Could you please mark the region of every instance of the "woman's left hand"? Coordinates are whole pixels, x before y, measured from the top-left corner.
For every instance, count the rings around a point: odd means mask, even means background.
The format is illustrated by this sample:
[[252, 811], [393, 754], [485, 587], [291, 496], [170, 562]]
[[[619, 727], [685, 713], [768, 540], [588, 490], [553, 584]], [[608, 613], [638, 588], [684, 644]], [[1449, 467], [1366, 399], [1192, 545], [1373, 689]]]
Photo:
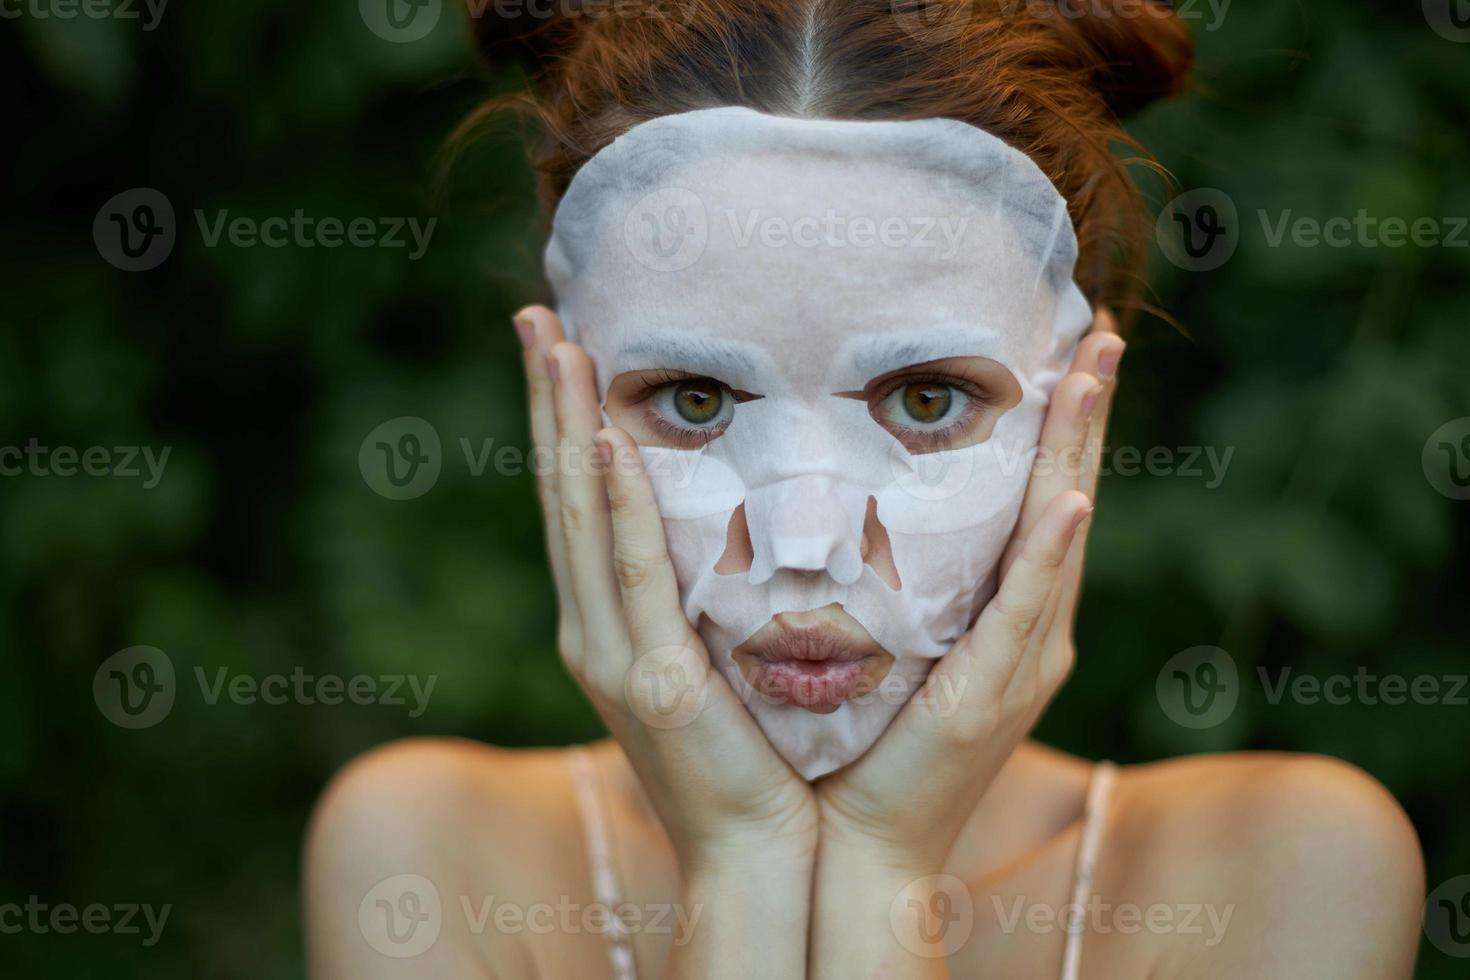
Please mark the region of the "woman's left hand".
[[[1101, 311], [1078, 349], [1069, 373], [1055, 389], [1018, 526], [1002, 562], [999, 588], [970, 631], [933, 667], [927, 686], [911, 699], [872, 748], [860, 760], [815, 784], [821, 820], [813, 966], [822, 974], [839, 963], [899, 966], [893, 950], [853, 948], [869, 943], [854, 933], [855, 916], [835, 909], [824, 924], [823, 896], [877, 891], [941, 871], [950, 847], [994, 779], [1070, 671], [1074, 657], [1073, 628], [1086, 539], [1107, 416], [1123, 346], [1112, 317]], [[881, 944], [889, 933], [885, 898], [882, 927], [871, 941]]]

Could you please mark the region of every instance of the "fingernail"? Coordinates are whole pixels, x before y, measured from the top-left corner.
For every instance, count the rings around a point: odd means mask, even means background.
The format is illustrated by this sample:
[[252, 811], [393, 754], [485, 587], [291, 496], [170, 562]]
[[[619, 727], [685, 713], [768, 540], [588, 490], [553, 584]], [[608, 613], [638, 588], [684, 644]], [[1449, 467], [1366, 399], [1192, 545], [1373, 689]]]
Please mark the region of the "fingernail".
[[1074, 534], [1089, 517], [1093, 514], [1095, 507], [1089, 506], [1074, 517], [1071, 530]]
[[1099, 398], [1104, 389], [1103, 385], [1099, 384], [1086, 393], [1081, 400], [1079, 407], [1079, 414], [1083, 421], [1090, 420]]
[[557, 358], [552, 354], [548, 354], [546, 358], [546, 366], [549, 378], [554, 386], [560, 383], [559, 368], [559, 364]]
[[1099, 354], [1098, 361], [1098, 371], [1100, 378], [1109, 379], [1115, 375], [1126, 346], [1121, 343], [1115, 346], [1111, 346], [1106, 350]]
[[535, 337], [535, 323], [528, 318], [518, 315], [513, 320], [518, 337], [524, 350], [528, 350], [534, 345]]
[[612, 451], [611, 446], [606, 442], [599, 438], [594, 440], [593, 444], [590, 451], [594, 462], [597, 466], [605, 470], [610, 466]]

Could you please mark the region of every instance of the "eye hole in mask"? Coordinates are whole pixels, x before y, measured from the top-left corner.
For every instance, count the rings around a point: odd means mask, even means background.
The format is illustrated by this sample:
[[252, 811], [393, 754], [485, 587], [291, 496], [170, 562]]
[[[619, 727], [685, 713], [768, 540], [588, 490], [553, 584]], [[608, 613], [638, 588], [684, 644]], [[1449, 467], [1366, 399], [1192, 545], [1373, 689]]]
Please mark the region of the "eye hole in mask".
[[733, 389], [716, 379], [665, 369], [628, 372], [614, 379], [610, 387], [605, 407], [611, 420], [628, 431], [641, 445], [681, 449], [696, 449], [718, 438], [731, 425], [737, 404], [758, 399], [762, 396]]
[[914, 455], [969, 447], [987, 441], [1001, 415], [1021, 401], [1021, 387], [1012, 373], [993, 359], [977, 357], [957, 357], [911, 366], [876, 378], [861, 391], [835, 393], [839, 396], [867, 401], [871, 417]]

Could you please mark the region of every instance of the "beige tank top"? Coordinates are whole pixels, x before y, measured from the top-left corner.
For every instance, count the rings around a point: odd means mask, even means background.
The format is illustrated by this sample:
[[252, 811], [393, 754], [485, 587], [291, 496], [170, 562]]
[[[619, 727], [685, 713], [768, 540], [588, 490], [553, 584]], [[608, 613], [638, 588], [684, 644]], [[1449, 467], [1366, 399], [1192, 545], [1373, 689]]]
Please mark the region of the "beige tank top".
[[[585, 837], [595, 901], [610, 910], [607, 947], [613, 980], [636, 980], [637, 975], [630, 930], [618, 913], [624, 903], [612, 847], [610, 824], [601, 777], [590, 752], [580, 745], [568, 751], [571, 777]], [[1078, 849], [1071, 896], [1072, 908], [1082, 908], [1090, 896], [1106, 812], [1116, 778], [1116, 766], [1105, 760], [1094, 767], [1085, 804], [1082, 833]], [[1068, 923], [1061, 980], [1078, 980], [1085, 927], [1085, 916], [1072, 916]]]

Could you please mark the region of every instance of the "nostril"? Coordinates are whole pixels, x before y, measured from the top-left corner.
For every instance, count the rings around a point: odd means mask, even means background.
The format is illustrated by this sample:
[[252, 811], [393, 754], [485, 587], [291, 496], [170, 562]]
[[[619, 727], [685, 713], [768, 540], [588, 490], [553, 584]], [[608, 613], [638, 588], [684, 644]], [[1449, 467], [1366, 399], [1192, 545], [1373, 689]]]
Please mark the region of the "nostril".
[[742, 502], [733, 513], [727, 528], [725, 550], [713, 568], [715, 572], [722, 575], [745, 574], [751, 569], [754, 553], [747, 522], [745, 506]]
[[877, 576], [894, 591], [899, 591], [902, 587], [901, 580], [893, 558], [891, 543], [888, 533], [877, 517], [877, 502], [875, 497], [869, 495], [863, 528], [862, 543], [862, 557], [865, 564], [872, 568]]

